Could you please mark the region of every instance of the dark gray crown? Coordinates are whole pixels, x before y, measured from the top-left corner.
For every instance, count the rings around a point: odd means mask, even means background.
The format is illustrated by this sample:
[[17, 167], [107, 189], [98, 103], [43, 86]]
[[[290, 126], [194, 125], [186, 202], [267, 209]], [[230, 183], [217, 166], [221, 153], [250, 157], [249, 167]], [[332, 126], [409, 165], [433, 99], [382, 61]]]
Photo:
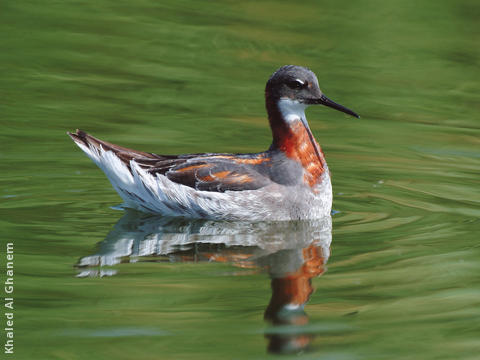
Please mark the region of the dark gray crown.
[[305, 67], [292, 65], [281, 66], [275, 73], [274, 72], [267, 82], [265, 90], [267, 99], [272, 100], [277, 100], [281, 98], [289, 98], [303, 102], [310, 103], [312, 99], [316, 99], [320, 98], [322, 94], [319, 87], [318, 81], [316, 76], [312, 71]]

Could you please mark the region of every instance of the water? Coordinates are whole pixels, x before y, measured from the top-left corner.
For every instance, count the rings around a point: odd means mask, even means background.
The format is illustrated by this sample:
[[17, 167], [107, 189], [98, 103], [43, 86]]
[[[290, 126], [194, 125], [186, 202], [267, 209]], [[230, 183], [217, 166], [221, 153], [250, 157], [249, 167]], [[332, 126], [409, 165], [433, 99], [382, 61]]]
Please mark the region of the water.
[[[264, 359], [287, 353], [283, 358], [328, 359], [477, 359], [480, 348], [479, 273], [480, 190], [479, 61], [479, 5], [471, 0], [447, 1], [276, 2], [106, 1], [90, 2], [5, 2], [0, 13], [1, 46], [0, 119], [0, 177], [1, 271], [5, 282], [6, 242], [14, 242], [14, 359]], [[331, 172], [335, 195], [332, 233], [328, 223], [234, 224], [152, 218], [111, 209], [121, 201], [100, 171], [78, 150], [64, 132], [80, 128], [117, 144], [159, 153], [216, 152], [252, 152], [266, 149], [271, 141], [262, 99], [265, 81], [278, 66], [291, 63], [308, 66], [317, 73], [324, 94], [362, 115], [360, 121], [322, 107], [306, 111], [312, 130], [325, 151]]]

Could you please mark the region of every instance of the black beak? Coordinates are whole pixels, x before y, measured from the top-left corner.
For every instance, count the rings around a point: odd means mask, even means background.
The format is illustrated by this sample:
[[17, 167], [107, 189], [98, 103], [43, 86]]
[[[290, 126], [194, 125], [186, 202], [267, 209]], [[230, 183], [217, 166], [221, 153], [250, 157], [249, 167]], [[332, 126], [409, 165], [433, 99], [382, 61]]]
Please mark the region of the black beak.
[[331, 100], [324, 95], [322, 94], [320, 98], [313, 101], [313, 104], [319, 104], [327, 106], [335, 109], [360, 119], [360, 116], [351, 110]]

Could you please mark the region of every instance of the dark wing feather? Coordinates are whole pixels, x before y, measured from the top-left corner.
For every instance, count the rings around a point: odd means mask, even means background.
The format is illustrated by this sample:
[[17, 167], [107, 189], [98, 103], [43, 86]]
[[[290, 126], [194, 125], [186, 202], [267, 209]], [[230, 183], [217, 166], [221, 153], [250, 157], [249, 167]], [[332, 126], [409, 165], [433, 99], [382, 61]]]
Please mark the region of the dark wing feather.
[[68, 134], [76, 143], [91, 147], [98, 149], [102, 148], [106, 151], [111, 151], [117, 155], [123, 162], [129, 165], [130, 160], [134, 159], [138, 159], [146, 164], [155, 163], [160, 160], [175, 157], [165, 156], [163, 157], [152, 153], [148, 153], [127, 148], [114, 144], [98, 139], [87, 133], [81, 130], [77, 129], [75, 133], [68, 132]]
[[271, 160], [266, 153], [234, 155], [230, 154], [198, 154], [176, 155], [161, 155], [139, 151], [119, 146], [96, 138], [78, 129], [75, 133], [68, 133], [74, 141], [84, 145], [111, 151], [130, 168], [130, 161], [133, 160], [149, 172], [153, 174], [162, 174], [172, 181], [181, 184], [200, 190], [222, 192], [229, 190], [236, 191], [257, 189], [273, 183], [267, 175], [267, 169]]
[[232, 155], [227, 155], [205, 154], [205, 155], [190, 159], [181, 165], [170, 168], [165, 174], [171, 181], [189, 186], [199, 190], [223, 192], [228, 190], [233, 191], [250, 190], [254, 190], [265, 186], [271, 184], [271, 180], [261, 172], [257, 165], [238, 162], [239, 160], [243, 160], [246, 158]]

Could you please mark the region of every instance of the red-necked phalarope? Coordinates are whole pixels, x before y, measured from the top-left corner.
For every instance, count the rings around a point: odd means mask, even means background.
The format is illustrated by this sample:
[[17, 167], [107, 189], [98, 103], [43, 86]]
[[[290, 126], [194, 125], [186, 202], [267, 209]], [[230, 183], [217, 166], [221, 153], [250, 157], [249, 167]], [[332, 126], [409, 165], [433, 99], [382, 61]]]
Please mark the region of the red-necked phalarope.
[[195, 218], [238, 220], [295, 220], [314, 219], [331, 215], [332, 191], [329, 173], [324, 154], [309, 128], [304, 111], [308, 105], [322, 104], [356, 117], [356, 113], [330, 100], [321, 92], [315, 74], [307, 68], [289, 65], [280, 68], [268, 80], [265, 91], [266, 107], [274, 141], [267, 151], [250, 154], [214, 154], [160, 155], [129, 149], [100, 140], [80, 130], [69, 134], [74, 141], [105, 173], [115, 189], [125, 202], [124, 206], [147, 212]]

